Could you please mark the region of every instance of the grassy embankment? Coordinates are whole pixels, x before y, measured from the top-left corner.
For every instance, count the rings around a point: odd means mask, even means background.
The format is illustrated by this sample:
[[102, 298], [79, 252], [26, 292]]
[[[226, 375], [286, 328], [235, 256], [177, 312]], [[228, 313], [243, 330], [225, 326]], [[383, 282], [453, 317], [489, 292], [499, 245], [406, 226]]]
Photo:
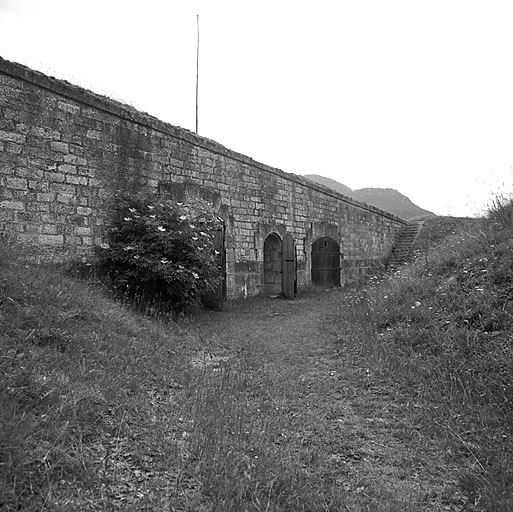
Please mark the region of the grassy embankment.
[[67, 277], [53, 267], [36, 265], [4, 244], [0, 261], [1, 352], [0, 367], [0, 504], [1, 510], [48, 511], [112, 510], [195, 511], [282, 510], [325, 510], [324, 503], [337, 508], [341, 498], [331, 493], [331, 482], [324, 482], [322, 473], [310, 470], [316, 457], [312, 446], [288, 445], [281, 434], [290, 430], [290, 416], [274, 414], [286, 395], [294, 393], [287, 372], [272, 375], [263, 369], [262, 354], [250, 347], [230, 364], [214, 368], [197, 360], [198, 351], [210, 358], [194, 325], [169, 323], [149, 318], [111, 300], [98, 282], [88, 284]]
[[[33, 265], [4, 245], [0, 257], [0, 508], [7, 510], [182, 510], [199, 511], [344, 510], [344, 492], [335, 485], [315, 448], [290, 436], [299, 418], [274, 414], [275, 406], [294, 394], [286, 375], [270, 374], [252, 351], [213, 372], [193, 366], [190, 355], [202, 343], [191, 326], [162, 323], [145, 317], [113, 302], [101, 288], [78, 282], [49, 267]], [[415, 417], [422, 429], [439, 438], [447, 455], [465, 459], [459, 483], [475, 510], [512, 510], [513, 466], [513, 339], [513, 236], [512, 205], [500, 205], [492, 211], [490, 222], [456, 223], [441, 237], [440, 228], [448, 221], [436, 220], [424, 230], [425, 250], [412, 265], [383, 280], [347, 294], [337, 314], [331, 316], [331, 329], [338, 333], [340, 348], [360, 348], [373, 372], [392, 379], [419, 404]], [[384, 502], [382, 510], [405, 510]]]
[[441, 218], [428, 220], [416, 243], [417, 253], [416, 261], [385, 277], [378, 285], [366, 287], [352, 295], [334, 320], [338, 329], [343, 332], [342, 341], [352, 345], [358, 340], [373, 363], [375, 371], [394, 379], [418, 404], [417, 421], [422, 430], [438, 438], [449, 460], [466, 460], [459, 472], [459, 485], [468, 499], [468, 510], [505, 511], [513, 510], [513, 203], [497, 199], [486, 220]]

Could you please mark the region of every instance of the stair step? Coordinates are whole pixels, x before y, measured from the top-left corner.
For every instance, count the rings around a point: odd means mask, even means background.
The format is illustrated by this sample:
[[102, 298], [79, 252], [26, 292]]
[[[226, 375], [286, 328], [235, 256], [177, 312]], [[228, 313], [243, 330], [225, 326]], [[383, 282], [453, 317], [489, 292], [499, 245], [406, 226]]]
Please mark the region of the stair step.
[[389, 255], [387, 263], [389, 265], [397, 266], [406, 262], [411, 258], [413, 245], [424, 223], [422, 220], [406, 225], [400, 233]]

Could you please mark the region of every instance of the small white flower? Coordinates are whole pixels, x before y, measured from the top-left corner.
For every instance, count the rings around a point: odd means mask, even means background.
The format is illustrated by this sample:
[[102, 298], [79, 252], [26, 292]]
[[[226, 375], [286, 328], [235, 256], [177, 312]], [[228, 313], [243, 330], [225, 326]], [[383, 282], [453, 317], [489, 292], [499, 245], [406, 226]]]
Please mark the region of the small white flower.
[[194, 241], [197, 241], [198, 239], [198, 237], [192, 237], [193, 242]]
[[184, 204], [180, 202], [175, 203], [178, 205], [176, 206], [181, 206]]
[[129, 245], [123, 248], [125, 249], [123, 250], [128, 251], [133, 250], [136, 248], [134, 247]]
[[136, 209], [134, 208], [130, 208], [128, 209], [131, 213], [135, 213], [136, 211]]
[[168, 260], [164, 258], [165, 259], [160, 260], [160, 263], [165, 264], [169, 263], [169, 262]]
[[186, 219], [187, 217], [185, 215], [181, 215], [180, 217], [180, 221], [181, 219], [182, 221]]
[[195, 272], [192, 273], [192, 274], [195, 279], [199, 279], [199, 275]]
[[124, 217], [124, 220], [126, 221], [130, 221], [133, 219], [130, 217]]
[[138, 255], [134, 255], [133, 257], [134, 259], [138, 259], [141, 257]]
[[103, 249], [109, 249], [110, 247], [108, 243], [103, 243], [99, 246]]
[[200, 230], [200, 235], [204, 236], [208, 236], [207, 235], [205, 232], [201, 231]]
[[190, 228], [194, 229], [196, 226], [192, 224], [190, 224]]
[[419, 307], [421, 306], [421, 302], [417, 301], [414, 303], [415, 307]]
[[152, 210], [156, 207], [149, 205], [148, 205], [148, 207], [151, 211]]
[[156, 216], [157, 215], [152, 214], [154, 215], [149, 215], [150, 218], [154, 219]]
[[157, 229], [162, 232], [166, 231], [166, 229], [162, 226], [158, 226]]

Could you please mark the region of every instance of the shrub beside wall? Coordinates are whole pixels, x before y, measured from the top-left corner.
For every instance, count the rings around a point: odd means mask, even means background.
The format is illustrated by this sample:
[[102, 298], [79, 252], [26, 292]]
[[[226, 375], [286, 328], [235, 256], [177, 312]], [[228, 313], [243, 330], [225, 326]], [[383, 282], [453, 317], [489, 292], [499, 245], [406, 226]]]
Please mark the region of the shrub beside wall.
[[212, 291], [220, 279], [213, 242], [217, 218], [206, 210], [192, 209], [197, 215], [191, 216], [191, 208], [186, 214], [183, 205], [149, 196], [121, 196], [118, 200], [114, 222], [108, 237], [108, 242], [97, 248], [101, 272], [118, 295], [138, 302], [162, 312], [185, 313], [190, 307], [199, 303], [205, 294]]

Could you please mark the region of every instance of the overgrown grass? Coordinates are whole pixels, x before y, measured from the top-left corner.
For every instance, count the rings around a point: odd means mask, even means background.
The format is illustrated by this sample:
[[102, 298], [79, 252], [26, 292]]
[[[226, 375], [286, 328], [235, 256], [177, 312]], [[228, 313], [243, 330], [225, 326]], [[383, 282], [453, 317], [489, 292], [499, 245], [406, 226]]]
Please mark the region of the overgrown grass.
[[513, 205], [511, 200], [497, 200], [486, 220], [435, 219], [428, 221], [418, 245], [420, 249], [415, 262], [381, 279], [379, 283], [359, 289], [342, 305], [336, 320], [339, 331], [345, 333], [340, 342], [360, 346], [371, 358], [377, 370], [396, 379], [415, 399], [425, 403], [419, 410], [419, 420], [431, 435], [440, 437], [446, 445], [448, 460], [464, 453], [467, 462], [460, 475], [460, 483], [476, 510], [513, 511]]
[[0, 256], [0, 402], [0, 509], [9, 510], [89, 510], [88, 504], [111, 504], [116, 501], [112, 489], [123, 444], [135, 437], [148, 421], [149, 402], [148, 395], [153, 389], [169, 389], [169, 385], [184, 376], [179, 338], [170, 336], [158, 324], [126, 310], [106, 297], [98, 290], [66, 277], [51, 265], [37, 265], [27, 258], [26, 250], [3, 244]]
[[317, 456], [317, 441], [291, 437], [289, 409], [294, 398], [285, 400], [284, 395], [296, 386], [297, 374], [265, 368], [265, 354], [245, 346], [239, 357], [212, 367], [209, 353], [201, 364], [192, 356], [198, 351], [206, 353], [194, 325], [169, 323], [150, 318], [113, 301], [99, 284], [70, 279], [53, 264], [35, 264], [24, 249], [2, 245], [0, 260], [0, 339], [0, 509], [8, 511], [150, 510], [203, 511], [294, 511], [340, 510], [345, 491], [334, 488], [334, 477]]
[[[308, 511], [373, 510], [378, 511], [429, 510], [443, 499], [411, 494], [397, 495], [380, 482], [380, 467], [407, 472], [414, 466], [403, 451], [396, 454], [373, 437], [370, 446], [388, 451], [384, 461], [375, 453], [370, 460], [378, 466], [367, 474], [359, 468], [367, 431], [377, 435], [377, 425], [394, 421], [394, 412], [383, 418], [388, 405], [362, 397], [375, 424], [360, 432], [366, 422], [352, 408], [358, 395], [373, 395], [372, 375], [379, 374], [382, 383], [389, 379], [392, 401], [401, 393], [410, 394], [416, 405], [415, 420], [425, 436], [436, 438], [447, 461], [459, 465], [459, 485], [464, 491], [468, 510], [512, 511], [513, 461], [513, 358], [512, 349], [513, 303], [513, 276], [512, 226], [502, 209], [485, 222], [451, 220], [442, 238], [439, 229], [425, 229], [422, 250], [413, 264], [351, 292], [334, 292], [323, 304], [343, 298], [332, 324], [321, 327], [334, 332], [348, 363], [359, 349], [370, 369], [367, 375], [356, 356], [353, 370], [336, 365], [336, 349], [322, 359], [317, 354], [326, 332], [308, 323], [308, 329], [280, 339], [279, 322], [266, 340], [245, 339], [239, 325], [226, 326], [224, 345], [212, 346], [214, 337], [200, 335], [194, 318], [179, 324], [145, 316], [110, 299], [100, 285], [69, 278], [55, 266], [31, 264], [26, 251], [0, 244], [0, 509], [10, 511], [91, 511], [95, 510], [160, 511]], [[269, 302], [251, 309], [250, 330], [265, 322]], [[407, 426], [416, 424], [408, 419], [396, 434], [408, 438]], [[498, 209], [513, 208], [507, 202]]]

